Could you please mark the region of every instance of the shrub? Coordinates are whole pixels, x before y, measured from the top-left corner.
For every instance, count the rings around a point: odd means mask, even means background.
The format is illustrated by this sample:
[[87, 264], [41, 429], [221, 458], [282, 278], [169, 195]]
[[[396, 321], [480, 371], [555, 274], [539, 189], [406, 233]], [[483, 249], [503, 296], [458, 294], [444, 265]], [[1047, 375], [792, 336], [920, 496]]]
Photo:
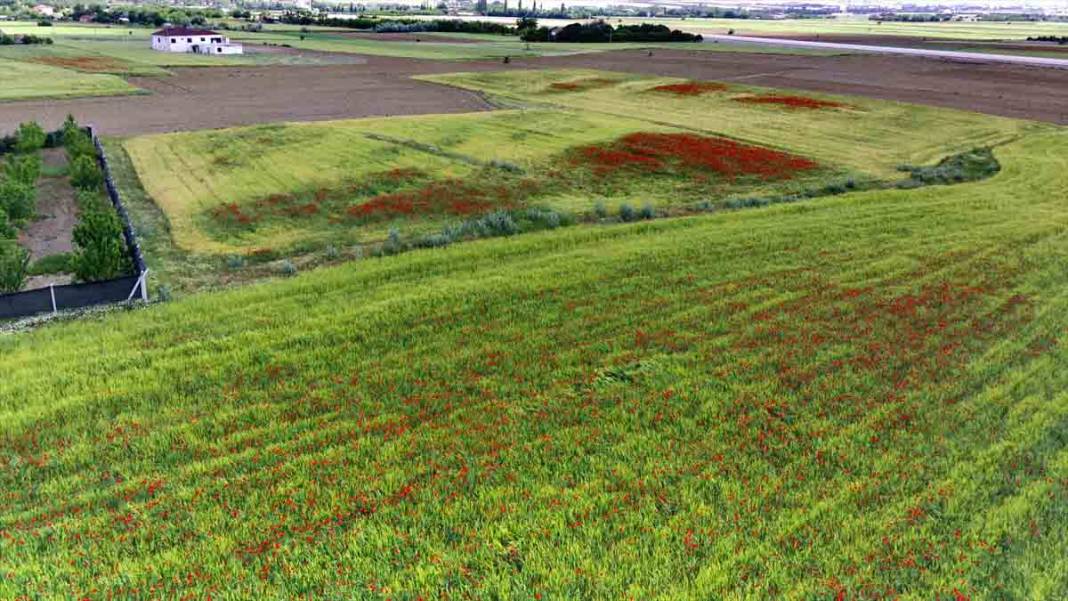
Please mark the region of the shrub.
[[606, 207], [603, 202], [598, 201], [594, 207], [594, 212], [596, 216], [600, 219], [605, 219], [608, 215], [608, 211]]
[[46, 138], [46, 134], [38, 123], [31, 121], [20, 124], [16, 132], [16, 151], [20, 153], [30, 153], [39, 151], [44, 146]]
[[84, 190], [98, 190], [103, 183], [103, 176], [96, 160], [95, 156], [85, 155], [81, 155], [74, 158], [70, 166], [70, 182], [75, 187]]
[[288, 259], [284, 259], [281, 263], [279, 267], [279, 272], [286, 276], [291, 276], [295, 275], [298, 271], [297, 267]]
[[12, 220], [28, 219], [35, 214], [37, 192], [35, 187], [13, 179], [7, 179], [0, 182], [0, 206]]
[[395, 227], [391, 227], [388, 234], [386, 242], [382, 245], [381, 250], [384, 254], [395, 254], [404, 250], [405, 246], [401, 238], [399, 230]]
[[83, 212], [80, 221], [74, 228], [73, 235], [76, 251], [71, 262], [73, 270], [78, 279], [82, 281], [94, 281], [114, 278], [127, 271], [129, 265], [119, 217], [108, 207], [95, 207]]
[[68, 157], [72, 163], [78, 158], [83, 156], [96, 157], [96, 150], [91, 137], [75, 123], [72, 119], [68, 118], [63, 127], [63, 144], [66, 148]]
[[0, 292], [7, 293], [20, 291], [25, 284], [29, 263], [29, 253], [13, 240], [0, 240]]
[[0, 210], [0, 243], [6, 239], [15, 238], [17, 233], [14, 227], [10, 222], [7, 212], [3, 210]]
[[244, 267], [246, 262], [244, 257], [240, 255], [230, 255], [226, 257], [225, 263], [227, 268], [232, 271], [238, 270]]
[[619, 216], [622, 222], [629, 222], [635, 220], [635, 212], [633, 208], [628, 204], [625, 203], [620, 205], [619, 210]]
[[90, 189], [86, 190], [80, 189], [75, 189], [75, 195], [77, 204], [82, 211], [86, 211], [95, 209], [102, 210], [109, 205], [102, 194], [99, 189]]
[[651, 205], [647, 203], [639, 210], [638, 214], [638, 218], [645, 220], [655, 219], [655, 211]]
[[7, 179], [17, 181], [31, 186], [36, 184], [41, 172], [41, 159], [39, 155], [35, 154], [23, 154], [10, 157], [4, 165], [4, 174]]

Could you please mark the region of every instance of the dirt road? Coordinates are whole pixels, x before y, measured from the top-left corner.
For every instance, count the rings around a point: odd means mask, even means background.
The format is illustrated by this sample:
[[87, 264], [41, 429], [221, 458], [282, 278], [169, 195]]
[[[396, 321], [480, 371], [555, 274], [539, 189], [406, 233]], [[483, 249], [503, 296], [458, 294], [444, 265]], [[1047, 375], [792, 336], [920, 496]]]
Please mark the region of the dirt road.
[[906, 55], [970, 62], [988, 63], [989, 62], [1068, 69], [1068, 59], [1045, 57], [959, 51], [869, 44], [854, 44], [834, 42], [777, 38], [709, 34], [704, 36], [705, 43], [756, 44], [832, 50], [857, 51], [872, 53]]

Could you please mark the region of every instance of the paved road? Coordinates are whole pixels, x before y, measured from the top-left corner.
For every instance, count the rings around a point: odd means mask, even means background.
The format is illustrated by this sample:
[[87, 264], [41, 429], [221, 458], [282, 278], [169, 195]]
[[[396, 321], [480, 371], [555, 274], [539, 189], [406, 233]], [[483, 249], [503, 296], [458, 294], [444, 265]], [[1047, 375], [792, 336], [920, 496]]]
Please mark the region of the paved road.
[[788, 39], [712, 34], [703, 34], [705, 43], [723, 42], [744, 44], [753, 43], [807, 48], [897, 54], [980, 62], [998, 62], [1068, 69], [1068, 59], [1013, 55], [926, 49], [886, 46], [796, 40]]

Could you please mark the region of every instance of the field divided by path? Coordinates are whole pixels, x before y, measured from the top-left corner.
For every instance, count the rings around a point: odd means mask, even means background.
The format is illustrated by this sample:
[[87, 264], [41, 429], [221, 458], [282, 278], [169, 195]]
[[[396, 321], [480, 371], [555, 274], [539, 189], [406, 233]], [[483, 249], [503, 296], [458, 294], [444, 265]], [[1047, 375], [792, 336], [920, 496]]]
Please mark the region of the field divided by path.
[[1065, 130], [1047, 128], [996, 149], [1002, 172], [985, 182], [911, 190], [866, 192], [803, 204], [633, 225], [571, 229], [366, 261], [260, 285], [0, 338], [0, 489], [0, 594], [99, 598], [169, 596], [428, 598], [917, 598], [1058, 598], [1066, 595], [1068, 479], [1068, 358], [1063, 337], [1068, 320]]

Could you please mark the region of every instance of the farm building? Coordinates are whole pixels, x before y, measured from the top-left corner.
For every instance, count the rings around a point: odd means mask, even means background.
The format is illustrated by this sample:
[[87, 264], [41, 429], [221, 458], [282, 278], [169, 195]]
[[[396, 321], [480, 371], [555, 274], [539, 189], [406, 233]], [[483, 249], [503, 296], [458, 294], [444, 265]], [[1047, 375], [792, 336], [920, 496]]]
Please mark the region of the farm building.
[[241, 44], [230, 43], [229, 38], [211, 30], [180, 27], [169, 27], [154, 32], [151, 37], [151, 44], [153, 49], [160, 52], [193, 53], [219, 55], [242, 54], [244, 49]]

